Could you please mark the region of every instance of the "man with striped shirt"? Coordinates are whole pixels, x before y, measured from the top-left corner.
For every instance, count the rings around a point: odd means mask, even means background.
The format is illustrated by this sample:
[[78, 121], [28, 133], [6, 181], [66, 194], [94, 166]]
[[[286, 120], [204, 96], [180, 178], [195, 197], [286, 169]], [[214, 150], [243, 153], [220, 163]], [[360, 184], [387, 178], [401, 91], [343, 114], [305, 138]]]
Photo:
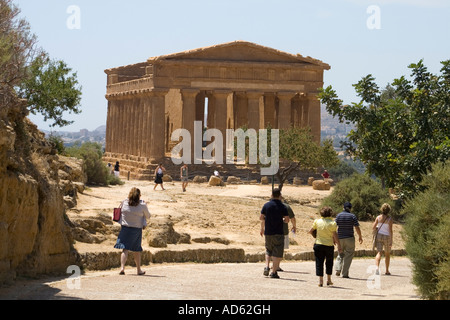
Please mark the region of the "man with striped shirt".
[[344, 205], [344, 211], [338, 214], [335, 220], [337, 224], [338, 228], [337, 232], [338, 236], [343, 252], [339, 254], [336, 260], [336, 275], [338, 276], [342, 273], [343, 278], [349, 278], [349, 269], [354, 255], [355, 249], [355, 245], [354, 228], [359, 236], [359, 242], [361, 245], [363, 241], [359, 224], [357, 217], [351, 213], [352, 206], [350, 202], [346, 202]]

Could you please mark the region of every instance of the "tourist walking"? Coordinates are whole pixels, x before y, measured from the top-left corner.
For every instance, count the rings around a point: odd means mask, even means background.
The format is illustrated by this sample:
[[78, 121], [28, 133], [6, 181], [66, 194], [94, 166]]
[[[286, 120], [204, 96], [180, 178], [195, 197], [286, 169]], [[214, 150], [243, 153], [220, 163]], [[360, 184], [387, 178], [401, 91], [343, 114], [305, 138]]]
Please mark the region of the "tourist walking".
[[327, 285], [333, 285], [331, 277], [333, 269], [334, 249], [334, 245], [337, 244], [338, 250], [340, 252], [342, 251], [340, 243], [336, 232], [337, 228], [337, 224], [331, 217], [333, 213], [332, 209], [329, 207], [323, 207], [320, 211], [321, 218], [315, 220], [311, 228], [308, 233], [312, 234], [316, 239], [313, 246], [316, 264], [316, 274], [319, 278], [319, 287], [323, 287], [323, 280], [324, 274], [323, 269], [325, 261], [327, 279]]
[[338, 276], [342, 274], [342, 278], [349, 278], [349, 270], [354, 256], [355, 250], [355, 244], [354, 229], [357, 233], [359, 238], [359, 242], [361, 245], [363, 241], [359, 224], [357, 217], [351, 211], [352, 205], [349, 201], [344, 204], [344, 211], [340, 213], [336, 216], [335, 222], [337, 223], [338, 228], [337, 232], [342, 250], [342, 253], [337, 256], [336, 263], [336, 275]]
[[116, 161], [116, 163], [114, 167], [114, 175], [117, 177], [121, 176], [120, 175], [120, 168], [119, 161]]
[[121, 267], [120, 274], [125, 275], [125, 265], [127, 261], [129, 252], [131, 250], [134, 254], [134, 258], [137, 269], [137, 274], [141, 275], [145, 274], [145, 271], [141, 270], [141, 253], [143, 250], [141, 245], [142, 241], [142, 231], [147, 224], [147, 222], [150, 218], [150, 213], [147, 206], [144, 201], [140, 200], [141, 195], [140, 190], [136, 188], [132, 188], [130, 191], [127, 199], [123, 201], [121, 217], [119, 221], [121, 228], [115, 247], [117, 249], [122, 249], [123, 251], [121, 255]]
[[384, 249], [386, 269], [385, 274], [390, 275], [389, 269], [390, 261], [390, 253], [393, 241], [393, 219], [389, 215], [391, 208], [390, 204], [384, 203], [380, 208], [381, 213], [375, 220], [373, 226], [374, 238], [374, 245], [377, 251], [377, 254], [375, 258], [375, 262], [377, 267], [376, 274], [379, 275], [379, 267], [383, 250]]
[[[279, 269], [279, 265], [284, 253], [284, 237], [283, 224], [289, 222], [288, 210], [281, 200], [281, 193], [280, 189], [276, 188], [272, 191], [272, 199], [263, 206], [260, 217], [261, 225], [260, 235], [265, 237], [266, 263], [263, 274], [272, 278], [279, 278], [277, 271]], [[270, 261], [273, 260], [272, 271], [269, 276], [270, 268]]]
[[[295, 215], [292, 209], [288, 203], [287, 203], [283, 197], [282, 196], [282, 201], [283, 203], [286, 207], [288, 211], [289, 221], [292, 225], [292, 227], [290, 231], [289, 228], [289, 223], [284, 223], [283, 225], [284, 239], [284, 250], [289, 249], [289, 243], [290, 241], [289, 234], [291, 230], [293, 235], [297, 232]], [[283, 271], [280, 266], [277, 271]]]
[[155, 181], [154, 191], [159, 183], [160, 184], [163, 191], [164, 190], [165, 190], [163, 186], [163, 180], [164, 172], [166, 171], [164, 167], [163, 168], [161, 162], [155, 170]]
[[188, 168], [187, 164], [184, 164], [180, 169], [180, 177], [182, 184], [182, 191], [185, 192], [186, 192], [186, 188], [188, 184]]

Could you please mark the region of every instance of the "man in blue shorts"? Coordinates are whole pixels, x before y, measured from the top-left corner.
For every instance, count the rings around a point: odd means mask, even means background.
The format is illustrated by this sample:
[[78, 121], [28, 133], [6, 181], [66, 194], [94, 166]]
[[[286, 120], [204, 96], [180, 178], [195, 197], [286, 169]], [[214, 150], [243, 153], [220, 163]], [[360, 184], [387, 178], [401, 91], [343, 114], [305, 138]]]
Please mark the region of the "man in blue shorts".
[[[260, 219], [261, 223], [261, 228], [260, 235], [265, 237], [266, 259], [266, 266], [263, 274], [272, 278], [279, 278], [277, 271], [284, 252], [284, 230], [283, 228], [284, 224], [289, 222], [288, 210], [281, 200], [281, 193], [280, 189], [276, 188], [272, 191], [272, 199], [264, 205], [261, 211]], [[271, 259], [273, 261], [272, 270], [269, 276], [270, 267], [269, 266]]]

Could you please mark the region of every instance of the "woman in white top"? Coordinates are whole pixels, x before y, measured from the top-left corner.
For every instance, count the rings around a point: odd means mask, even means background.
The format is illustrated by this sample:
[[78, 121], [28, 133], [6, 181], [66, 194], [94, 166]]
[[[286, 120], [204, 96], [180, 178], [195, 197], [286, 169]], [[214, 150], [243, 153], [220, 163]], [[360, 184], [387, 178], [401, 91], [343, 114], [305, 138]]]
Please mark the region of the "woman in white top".
[[147, 206], [144, 201], [140, 200], [141, 195], [140, 190], [136, 188], [132, 188], [127, 199], [123, 201], [121, 217], [119, 221], [121, 225], [121, 230], [114, 248], [123, 250], [121, 257], [121, 269], [120, 274], [125, 275], [125, 266], [128, 256], [129, 251], [133, 251], [137, 270], [137, 274], [142, 276], [146, 271], [142, 271], [140, 266], [141, 258], [141, 253], [143, 250], [141, 245], [142, 239], [142, 231], [147, 225], [148, 221], [150, 218], [150, 213]]
[[379, 274], [379, 266], [381, 259], [381, 255], [384, 247], [386, 270], [385, 274], [390, 275], [389, 269], [390, 259], [390, 253], [392, 245], [393, 233], [393, 222], [392, 218], [388, 215], [391, 210], [390, 204], [384, 203], [380, 208], [381, 213], [375, 220], [373, 226], [373, 230], [376, 235], [375, 241], [375, 245], [377, 252], [375, 260], [377, 268], [376, 274]]

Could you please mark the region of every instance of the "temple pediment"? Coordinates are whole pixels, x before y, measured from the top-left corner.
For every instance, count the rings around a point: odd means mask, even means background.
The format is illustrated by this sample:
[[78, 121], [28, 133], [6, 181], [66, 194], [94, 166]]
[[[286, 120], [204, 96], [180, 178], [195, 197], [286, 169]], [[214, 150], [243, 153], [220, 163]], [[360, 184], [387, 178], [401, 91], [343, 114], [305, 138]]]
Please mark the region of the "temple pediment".
[[236, 41], [232, 42], [176, 53], [150, 58], [148, 62], [165, 60], [168, 61], [203, 61], [222, 62], [226, 61], [231, 62], [244, 62], [267, 63], [290, 63], [320, 67], [327, 70], [331, 67], [319, 60], [308, 57], [304, 57], [299, 54], [295, 55], [271, 48], [244, 41]]

